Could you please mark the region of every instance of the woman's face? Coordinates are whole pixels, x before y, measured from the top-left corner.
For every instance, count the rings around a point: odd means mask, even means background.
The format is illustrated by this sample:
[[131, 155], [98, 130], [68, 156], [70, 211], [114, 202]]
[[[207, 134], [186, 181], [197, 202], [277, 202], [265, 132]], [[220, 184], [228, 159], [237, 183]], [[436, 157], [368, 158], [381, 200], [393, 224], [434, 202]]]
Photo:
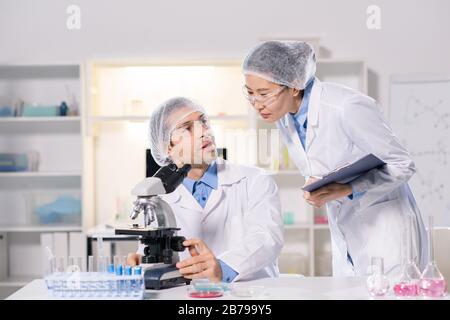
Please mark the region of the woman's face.
[[263, 120], [270, 123], [277, 121], [290, 111], [294, 113], [298, 111], [299, 103], [299, 90], [281, 86], [257, 76], [253, 75], [245, 75], [245, 88], [251, 104], [260, 115]]

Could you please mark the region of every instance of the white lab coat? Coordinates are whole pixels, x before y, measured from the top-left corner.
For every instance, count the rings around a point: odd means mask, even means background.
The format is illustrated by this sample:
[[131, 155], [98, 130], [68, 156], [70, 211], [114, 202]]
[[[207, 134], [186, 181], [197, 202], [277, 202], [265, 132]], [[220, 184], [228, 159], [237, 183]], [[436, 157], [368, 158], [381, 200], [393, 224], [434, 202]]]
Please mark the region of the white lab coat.
[[[423, 269], [426, 260], [427, 241], [423, 221], [407, 181], [415, 173], [415, 166], [408, 153], [385, 121], [374, 99], [342, 85], [322, 82], [316, 78], [312, 90], [309, 103], [306, 142], [306, 150], [302, 147], [292, 117], [288, 114], [276, 122], [282, 138], [286, 145], [293, 161], [305, 178], [312, 176], [322, 176], [345, 164], [353, 162], [371, 152], [388, 164], [380, 170], [374, 169], [350, 183], [356, 193], [366, 191], [362, 197], [351, 200], [347, 197], [326, 203], [332, 242], [333, 275], [366, 275], [372, 256], [380, 256], [384, 258], [385, 271], [396, 270], [401, 263], [401, 240], [405, 224], [405, 215], [410, 214], [415, 217], [415, 227], [413, 232], [414, 251]], [[354, 268], [347, 259], [347, 250], [351, 256], [354, 263]]]
[[[177, 226], [182, 229], [177, 233], [189, 239], [195, 238], [202, 239], [216, 256], [240, 274], [233, 281], [271, 277], [275, 277], [279, 275], [277, 259], [283, 245], [283, 226], [280, 201], [278, 189], [272, 177], [259, 168], [235, 165], [217, 158], [218, 189], [212, 190], [204, 210], [187, 189], [182, 184], [172, 193], [160, 197], [171, 206], [175, 215]], [[179, 255], [181, 260], [191, 257], [187, 249]]]

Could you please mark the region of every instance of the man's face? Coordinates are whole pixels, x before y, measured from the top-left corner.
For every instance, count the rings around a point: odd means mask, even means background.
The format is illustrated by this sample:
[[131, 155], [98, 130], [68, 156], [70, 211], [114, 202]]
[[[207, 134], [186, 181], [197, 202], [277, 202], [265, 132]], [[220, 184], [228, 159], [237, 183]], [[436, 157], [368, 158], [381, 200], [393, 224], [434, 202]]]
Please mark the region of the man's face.
[[215, 140], [206, 115], [198, 111], [192, 113], [185, 117], [181, 116], [186, 110], [181, 109], [179, 113], [177, 112], [167, 120], [170, 122], [175, 123], [174, 128], [171, 133], [171, 137], [168, 152], [172, 161], [178, 165], [188, 164], [195, 165], [209, 164], [217, 158]]

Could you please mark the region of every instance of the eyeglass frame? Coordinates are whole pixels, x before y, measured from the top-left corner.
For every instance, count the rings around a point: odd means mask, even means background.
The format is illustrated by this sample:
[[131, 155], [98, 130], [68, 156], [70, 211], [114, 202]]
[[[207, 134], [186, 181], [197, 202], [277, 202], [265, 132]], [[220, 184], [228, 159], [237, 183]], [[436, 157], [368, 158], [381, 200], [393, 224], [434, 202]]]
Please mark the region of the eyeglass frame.
[[246, 86], [244, 84], [243, 88], [243, 92], [246, 99], [247, 99], [253, 106], [257, 100], [259, 103], [263, 103], [269, 99], [278, 95], [285, 89], [288, 87], [283, 85], [281, 87], [267, 94], [263, 97], [260, 94], [259, 97], [255, 95], [250, 95]]
[[206, 128], [207, 129], [211, 129], [211, 125], [209, 117], [204, 113], [202, 113], [200, 119], [191, 121], [185, 123], [180, 127], [178, 127], [178, 124], [171, 130], [170, 135], [170, 140], [172, 140], [172, 136], [177, 134], [178, 133], [179, 134], [183, 132], [188, 132], [192, 133], [191, 130], [193, 129], [187, 129], [184, 127], [186, 124], [193, 125], [196, 123], [200, 122], [202, 126]]

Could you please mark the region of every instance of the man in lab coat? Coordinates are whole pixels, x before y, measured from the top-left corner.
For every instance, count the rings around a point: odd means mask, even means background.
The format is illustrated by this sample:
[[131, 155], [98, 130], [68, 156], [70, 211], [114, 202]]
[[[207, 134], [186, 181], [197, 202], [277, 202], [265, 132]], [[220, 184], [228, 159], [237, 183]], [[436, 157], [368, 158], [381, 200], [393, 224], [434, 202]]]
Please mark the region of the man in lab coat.
[[[186, 237], [185, 246], [190, 249], [180, 253], [180, 261], [177, 266], [186, 279], [208, 278], [212, 281], [222, 281], [226, 282], [278, 276], [277, 258], [283, 245], [283, 228], [279, 195], [277, 187], [272, 178], [259, 168], [234, 165], [217, 157], [215, 142], [206, 114], [202, 107], [186, 98], [174, 98], [165, 102], [154, 111], [150, 120], [150, 147], [156, 162], [162, 166], [173, 162], [180, 167], [188, 162], [192, 167], [184, 181], [174, 192], [161, 196], [171, 207], [175, 215], [177, 226], [182, 229], [178, 233]], [[132, 265], [139, 262], [144, 247], [140, 246], [137, 254], [129, 254], [128, 263]]]

